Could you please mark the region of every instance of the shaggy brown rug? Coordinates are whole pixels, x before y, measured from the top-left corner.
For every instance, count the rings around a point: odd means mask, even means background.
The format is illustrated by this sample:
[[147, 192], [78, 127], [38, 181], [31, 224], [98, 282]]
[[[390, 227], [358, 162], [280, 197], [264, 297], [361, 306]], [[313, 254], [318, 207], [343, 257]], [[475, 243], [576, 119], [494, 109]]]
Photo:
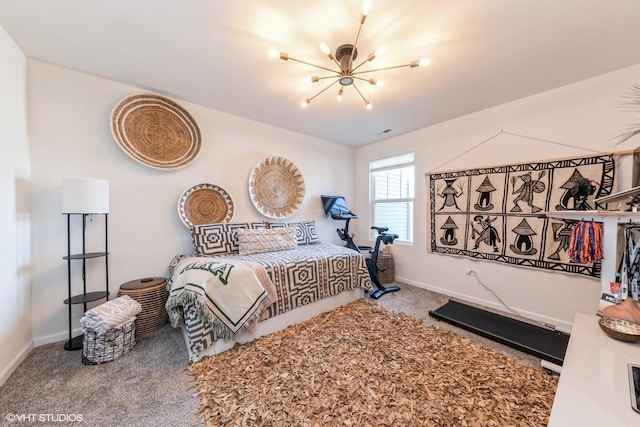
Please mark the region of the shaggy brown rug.
[[510, 359], [506, 356], [402, 313], [391, 312], [368, 300], [360, 300], [286, 329], [190, 365], [188, 370], [194, 376], [197, 392], [201, 399], [199, 411], [208, 426], [319, 426], [323, 425], [368, 426], [415, 425], [439, 426], [547, 426], [558, 378]]

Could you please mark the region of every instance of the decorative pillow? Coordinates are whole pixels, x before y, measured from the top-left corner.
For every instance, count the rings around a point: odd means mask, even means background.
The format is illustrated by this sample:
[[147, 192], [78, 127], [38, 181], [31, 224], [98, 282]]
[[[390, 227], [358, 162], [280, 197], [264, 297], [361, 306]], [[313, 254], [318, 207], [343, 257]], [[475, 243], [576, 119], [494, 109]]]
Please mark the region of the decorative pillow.
[[316, 225], [314, 220], [307, 220], [307, 221], [288, 223], [268, 223], [269, 228], [296, 227], [296, 238], [298, 245], [316, 244], [320, 242], [319, 237], [317, 233]]
[[309, 221], [297, 222], [296, 237], [299, 244], [314, 244], [321, 243], [317, 232], [315, 220], [307, 220]]
[[236, 230], [239, 243], [239, 255], [245, 255], [294, 249], [297, 247], [295, 235], [295, 229], [292, 227], [282, 227], [274, 229], [240, 229]]
[[265, 229], [267, 225], [263, 222], [248, 222], [244, 223], [222, 223], [195, 225], [191, 229], [194, 250], [197, 254], [210, 255], [237, 253], [239, 249], [239, 246], [236, 234], [236, 230], [247, 229]]

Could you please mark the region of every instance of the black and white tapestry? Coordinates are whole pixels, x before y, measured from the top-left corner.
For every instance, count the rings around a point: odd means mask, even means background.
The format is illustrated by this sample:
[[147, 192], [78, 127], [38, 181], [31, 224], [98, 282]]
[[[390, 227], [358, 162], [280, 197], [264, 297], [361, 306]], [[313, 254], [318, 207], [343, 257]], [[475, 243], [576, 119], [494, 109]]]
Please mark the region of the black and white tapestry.
[[536, 163], [521, 164], [427, 174], [429, 179], [430, 203], [430, 250], [435, 253], [464, 256], [485, 260], [596, 277], [600, 275], [600, 264], [582, 264], [572, 263], [567, 253], [572, 229], [578, 221], [548, 217], [544, 213], [558, 211], [596, 209], [593, 199], [612, 193], [616, 165], [612, 155], [599, 155], [588, 157], [556, 160]]

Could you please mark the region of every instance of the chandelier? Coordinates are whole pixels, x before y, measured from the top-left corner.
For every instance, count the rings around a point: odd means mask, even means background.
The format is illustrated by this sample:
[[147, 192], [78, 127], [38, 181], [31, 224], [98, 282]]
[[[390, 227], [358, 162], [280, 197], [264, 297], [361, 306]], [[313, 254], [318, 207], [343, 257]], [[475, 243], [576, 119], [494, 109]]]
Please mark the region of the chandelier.
[[366, 3], [360, 14], [359, 25], [354, 44], [343, 44], [337, 47], [334, 54], [324, 42], [320, 46], [321, 51], [339, 68], [336, 69], [318, 65], [294, 58], [285, 53], [274, 49], [269, 51], [270, 56], [287, 61], [294, 61], [332, 73], [325, 76], [314, 75], [304, 80], [311, 83], [317, 83], [323, 80], [333, 80], [330, 84], [302, 102], [303, 107], [308, 105], [318, 96], [333, 86], [339, 84], [337, 96], [339, 102], [342, 98], [345, 87], [352, 86], [363, 101], [366, 108], [371, 110], [372, 104], [357, 87], [356, 81], [361, 81], [379, 87], [383, 86], [383, 81], [373, 78], [366, 78], [364, 74], [406, 67], [414, 68], [427, 66], [432, 62], [428, 59], [414, 60], [409, 63], [381, 68], [360, 70], [363, 65], [372, 61], [381, 54], [380, 50], [374, 51], [358, 64], [354, 66], [354, 62], [358, 56], [357, 45], [362, 27], [368, 14], [368, 8]]

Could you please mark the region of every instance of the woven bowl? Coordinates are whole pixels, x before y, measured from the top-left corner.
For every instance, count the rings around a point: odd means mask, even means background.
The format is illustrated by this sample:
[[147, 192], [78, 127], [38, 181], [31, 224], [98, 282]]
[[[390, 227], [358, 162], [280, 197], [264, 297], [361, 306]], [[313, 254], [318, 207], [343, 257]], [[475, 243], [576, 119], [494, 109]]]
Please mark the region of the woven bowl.
[[284, 158], [276, 156], [263, 159], [254, 166], [249, 176], [249, 194], [252, 202], [257, 210], [266, 217], [276, 219], [287, 218], [295, 214], [301, 205], [305, 194], [305, 183], [302, 175], [294, 163]]
[[604, 317], [599, 319], [599, 326], [606, 334], [612, 338], [623, 341], [636, 343], [640, 341], [640, 325], [619, 319], [609, 318]]
[[112, 111], [111, 126], [112, 134], [122, 150], [136, 161], [158, 169], [176, 169], [184, 166], [194, 160], [200, 151], [201, 143], [201, 135], [197, 124], [187, 111], [175, 102], [159, 95], [146, 93], [130, 96], [122, 100]]
[[235, 210], [233, 200], [227, 191], [221, 187], [212, 184], [202, 183], [188, 188], [183, 192], [179, 199], [177, 208], [181, 220], [187, 227], [191, 227], [195, 225], [228, 222], [232, 220]]

